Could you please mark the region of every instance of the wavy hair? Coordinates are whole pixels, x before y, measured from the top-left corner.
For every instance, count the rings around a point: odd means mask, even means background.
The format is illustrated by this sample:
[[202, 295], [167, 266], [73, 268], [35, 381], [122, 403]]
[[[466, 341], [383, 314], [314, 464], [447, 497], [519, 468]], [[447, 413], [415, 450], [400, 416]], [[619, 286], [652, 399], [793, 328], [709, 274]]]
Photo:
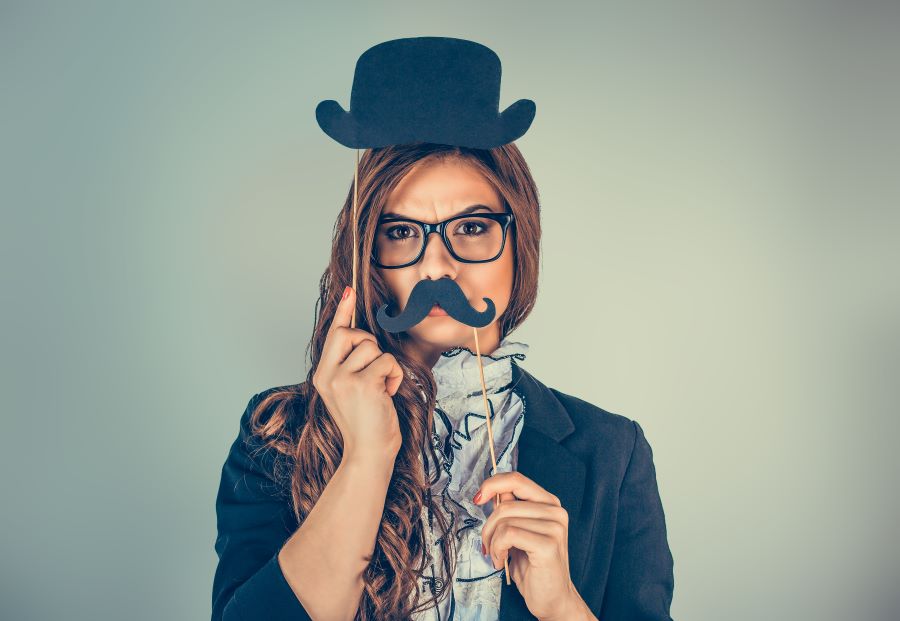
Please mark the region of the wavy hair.
[[[439, 478], [440, 460], [435, 448], [438, 438], [433, 434], [432, 415], [435, 406], [436, 384], [430, 369], [403, 353], [403, 333], [396, 335], [382, 330], [375, 320], [375, 311], [393, 298], [377, 268], [370, 261], [378, 219], [392, 190], [411, 169], [423, 160], [451, 158], [471, 164], [492, 185], [515, 218], [510, 230], [514, 254], [513, 286], [508, 307], [498, 319], [501, 339], [521, 324], [530, 313], [537, 295], [541, 237], [538, 192], [528, 167], [517, 146], [512, 143], [491, 149], [473, 149], [429, 143], [419, 143], [366, 150], [360, 159], [357, 174], [357, 236], [360, 241], [358, 275], [361, 285], [357, 297], [357, 328], [373, 333], [381, 350], [394, 355], [409, 381], [403, 381], [393, 397], [403, 441], [395, 462], [374, 550], [363, 576], [364, 585], [355, 620], [410, 619], [413, 613], [435, 606], [451, 591], [456, 562], [456, 544], [446, 518], [429, 492]], [[330, 262], [321, 278], [312, 336], [306, 352], [312, 365], [304, 382], [267, 392], [250, 417], [250, 430], [264, 441], [262, 448], [272, 448], [285, 458], [274, 474], [289, 486], [293, 512], [298, 524], [302, 524], [342, 460], [343, 437], [311, 382], [345, 284], [351, 284], [353, 253], [353, 182], [335, 225]], [[430, 597], [422, 599], [419, 587], [426, 564], [433, 560], [427, 545], [422, 514], [426, 509], [437, 519], [443, 559], [443, 588], [437, 596], [432, 584]]]

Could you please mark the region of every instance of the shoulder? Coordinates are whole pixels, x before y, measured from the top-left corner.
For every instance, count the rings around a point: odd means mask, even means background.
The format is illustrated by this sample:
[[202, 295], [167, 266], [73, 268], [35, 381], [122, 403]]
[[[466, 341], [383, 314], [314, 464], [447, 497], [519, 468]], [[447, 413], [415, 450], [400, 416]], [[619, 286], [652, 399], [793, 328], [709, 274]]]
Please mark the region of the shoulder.
[[305, 418], [305, 382], [290, 384], [269, 387], [253, 394], [249, 399], [240, 420], [241, 431], [249, 436], [258, 435], [259, 431], [273, 420], [273, 416], [277, 413], [285, 417], [286, 426], [290, 429], [296, 428]]
[[564, 441], [569, 449], [581, 455], [587, 462], [599, 462], [608, 465], [615, 464], [624, 474], [636, 447], [646, 443], [642, 428], [637, 421], [624, 415], [607, 410], [593, 403], [554, 388], [548, 388], [567, 412], [574, 426], [574, 431]]
[[271, 470], [284, 461], [287, 456], [283, 450], [276, 450], [273, 443], [289, 444], [294, 442], [305, 418], [305, 401], [302, 388], [304, 383], [268, 387], [253, 394], [248, 400], [239, 420], [237, 437], [232, 447], [232, 452], [239, 451], [266, 470]]
[[255, 393], [250, 397], [245, 410], [245, 415], [252, 412], [263, 402], [267, 400], [269, 401], [266, 413], [271, 415], [272, 406], [277, 404], [286, 400], [294, 401], [304, 393], [305, 382], [274, 386], [266, 388]]
[[626, 416], [606, 410], [597, 405], [554, 388], [548, 388], [565, 408], [577, 427], [594, 429], [616, 433], [621, 433], [633, 425], [634, 421]]

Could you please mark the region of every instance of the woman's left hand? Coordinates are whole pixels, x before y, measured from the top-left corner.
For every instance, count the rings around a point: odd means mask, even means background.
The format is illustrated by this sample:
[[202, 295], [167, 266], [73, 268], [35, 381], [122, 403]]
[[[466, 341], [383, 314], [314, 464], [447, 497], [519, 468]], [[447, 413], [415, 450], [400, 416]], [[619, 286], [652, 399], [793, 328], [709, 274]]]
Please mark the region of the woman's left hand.
[[533, 615], [543, 620], [580, 618], [587, 608], [570, 579], [568, 552], [568, 514], [557, 497], [517, 471], [497, 473], [484, 481], [474, 502], [481, 505], [500, 496], [500, 504], [495, 504], [493, 511], [482, 527], [483, 546], [492, 555], [494, 569], [502, 569], [508, 553], [510, 575]]

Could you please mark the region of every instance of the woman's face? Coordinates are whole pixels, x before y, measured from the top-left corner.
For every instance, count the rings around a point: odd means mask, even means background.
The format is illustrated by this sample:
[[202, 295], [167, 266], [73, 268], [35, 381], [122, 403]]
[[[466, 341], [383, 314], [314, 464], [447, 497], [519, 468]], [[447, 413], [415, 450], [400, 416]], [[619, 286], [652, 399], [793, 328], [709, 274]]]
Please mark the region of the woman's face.
[[[377, 268], [392, 293], [397, 307], [393, 314], [403, 310], [414, 286], [423, 279], [436, 280], [448, 276], [460, 287], [473, 308], [481, 312], [487, 307], [482, 297], [488, 297], [494, 302], [496, 313], [492, 323], [478, 330], [478, 344], [482, 354], [489, 354], [499, 345], [500, 333], [497, 320], [507, 308], [511, 294], [513, 277], [513, 234], [510, 228], [501, 256], [495, 261], [483, 263], [465, 263], [456, 260], [449, 252], [438, 234], [429, 235], [424, 252], [419, 262], [407, 267], [392, 269]], [[479, 209], [471, 213], [504, 212], [504, 206], [496, 191], [474, 167], [464, 161], [449, 159], [425, 161], [413, 168], [400, 182], [388, 198], [382, 217], [405, 217], [433, 224], [459, 214], [473, 205], [484, 205], [488, 209]], [[442, 351], [460, 345], [476, 350], [472, 327], [444, 314], [428, 316], [407, 331], [408, 338], [404, 346], [405, 352], [430, 366], [434, 365]]]

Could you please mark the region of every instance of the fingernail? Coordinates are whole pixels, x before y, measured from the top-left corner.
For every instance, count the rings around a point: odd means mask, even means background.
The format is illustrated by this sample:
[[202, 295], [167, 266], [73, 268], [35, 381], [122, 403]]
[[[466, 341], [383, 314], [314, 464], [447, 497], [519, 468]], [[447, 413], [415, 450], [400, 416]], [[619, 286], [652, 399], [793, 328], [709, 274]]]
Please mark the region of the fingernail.
[[481, 491], [479, 489], [479, 492], [474, 496], [473, 500], [476, 504], [480, 502], [482, 495]]
[[342, 300], [345, 300], [349, 295], [351, 290], [351, 286], [346, 286], [342, 296]]

